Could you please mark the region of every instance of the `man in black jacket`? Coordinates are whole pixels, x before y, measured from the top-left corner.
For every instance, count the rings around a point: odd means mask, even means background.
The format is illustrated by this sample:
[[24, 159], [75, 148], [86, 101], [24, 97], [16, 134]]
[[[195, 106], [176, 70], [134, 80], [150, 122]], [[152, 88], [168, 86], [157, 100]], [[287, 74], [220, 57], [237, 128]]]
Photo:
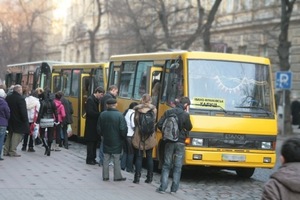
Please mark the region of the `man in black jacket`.
[[6, 140], [4, 150], [4, 156], [20, 157], [21, 155], [17, 154], [16, 149], [17, 151], [17, 147], [21, 141], [24, 133], [28, 133], [30, 132], [29, 127], [29, 122], [27, 112], [26, 104], [25, 100], [22, 96], [22, 86], [20, 85], [15, 85], [12, 94], [8, 95], [6, 98], [6, 100], [10, 109], [10, 114], [11, 112], [10, 118], [8, 122], [8, 128], [9, 132], [7, 137]]
[[165, 141], [164, 156], [164, 160], [161, 175], [161, 185], [156, 191], [160, 193], [165, 193], [168, 186], [168, 179], [170, 170], [173, 165], [173, 179], [171, 187], [171, 193], [175, 193], [178, 189], [181, 175], [182, 164], [185, 150], [185, 140], [188, 136], [189, 132], [192, 128], [192, 124], [191, 123], [189, 113], [185, 111], [188, 110], [190, 103], [190, 99], [187, 97], [182, 97], [176, 105], [176, 107], [166, 111], [157, 123], [157, 127], [162, 131], [163, 124], [165, 120], [171, 113], [175, 113], [178, 118], [178, 126], [180, 134], [178, 139], [176, 142], [170, 141]]
[[86, 114], [85, 135], [85, 139], [87, 143], [87, 151], [86, 164], [94, 165], [97, 164], [96, 159], [96, 152], [97, 144], [100, 139], [100, 137], [97, 132], [97, 123], [100, 111], [99, 110], [99, 101], [103, 96], [105, 92], [105, 90], [101, 87], [97, 87], [92, 95], [87, 98], [86, 105]]

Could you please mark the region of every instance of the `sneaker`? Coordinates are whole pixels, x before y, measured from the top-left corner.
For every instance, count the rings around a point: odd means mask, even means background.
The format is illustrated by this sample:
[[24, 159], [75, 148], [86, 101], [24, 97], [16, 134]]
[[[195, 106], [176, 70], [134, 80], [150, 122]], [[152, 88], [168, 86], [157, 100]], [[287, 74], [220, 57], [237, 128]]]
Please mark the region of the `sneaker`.
[[177, 193], [175, 191], [171, 191], [170, 194], [173, 195]]
[[165, 194], [165, 191], [161, 190], [159, 189], [161, 188], [157, 188], [156, 191], [157, 192], [161, 194]]
[[22, 149], [22, 151], [26, 151], [26, 147], [22, 147], [21, 151]]
[[114, 166], [114, 164], [115, 163], [111, 162], [110, 161], [109, 166]]

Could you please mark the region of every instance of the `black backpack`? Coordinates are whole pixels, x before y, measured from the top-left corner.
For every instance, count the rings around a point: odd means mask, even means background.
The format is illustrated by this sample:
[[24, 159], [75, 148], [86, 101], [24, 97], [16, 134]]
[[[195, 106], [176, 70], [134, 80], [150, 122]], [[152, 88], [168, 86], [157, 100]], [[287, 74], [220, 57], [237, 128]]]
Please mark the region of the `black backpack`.
[[155, 118], [153, 110], [152, 109], [144, 113], [139, 112], [139, 127], [142, 141], [145, 141], [147, 139], [154, 133], [155, 129]]

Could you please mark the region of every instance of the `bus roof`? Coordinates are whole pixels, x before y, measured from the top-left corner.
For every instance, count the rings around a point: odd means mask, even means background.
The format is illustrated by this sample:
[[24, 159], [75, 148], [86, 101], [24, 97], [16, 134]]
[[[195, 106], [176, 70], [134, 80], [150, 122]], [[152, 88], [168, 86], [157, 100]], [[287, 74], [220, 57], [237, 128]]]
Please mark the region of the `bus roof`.
[[20, 63], [10, 64], [6, 66], [9, 67], [13, 67], [20, 66], [33, 65], [37, 65], [41, 64], [46, 63], [50, 66], [54, 66], [52, 65], [57, 64], [69, 63], [70, 62], [55, 61], [46, 60], [44, 61], [38, 61], [30, 62]]
[[139, 60], [156, 59], [154, 60], [165, 59], [163, 60], [170, 59], [175, 60], [179, 57], [183, 58], [184, 59], [200, 59], [232, 61], [239, 61], [253, 63], [257, 63], [270, 64], [270, 60], [268, 58], [255, 56], [245, 55], [240, 54], [224, 53], [209, 52], [195, 51], [178, 51], [174, 52], [164, 52], [144, 53], [132, 54], [114, 55], [110, 57], [110, 61], [122, 61]]

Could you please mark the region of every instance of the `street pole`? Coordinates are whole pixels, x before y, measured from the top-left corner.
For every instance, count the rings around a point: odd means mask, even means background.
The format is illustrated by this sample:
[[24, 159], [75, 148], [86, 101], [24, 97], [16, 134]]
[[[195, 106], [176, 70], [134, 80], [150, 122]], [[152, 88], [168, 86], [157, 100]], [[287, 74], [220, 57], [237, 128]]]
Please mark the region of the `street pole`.
[[284, 134], [285, 128], [285, 99], [286, 93], [284, 89], [283, 90], [283, 94], [282, 92], [283, 96], [282, 99], [283, 97], [282, 105], [283, 109], [282, 120], [282, 131], [281, 135], [286, 135]]

